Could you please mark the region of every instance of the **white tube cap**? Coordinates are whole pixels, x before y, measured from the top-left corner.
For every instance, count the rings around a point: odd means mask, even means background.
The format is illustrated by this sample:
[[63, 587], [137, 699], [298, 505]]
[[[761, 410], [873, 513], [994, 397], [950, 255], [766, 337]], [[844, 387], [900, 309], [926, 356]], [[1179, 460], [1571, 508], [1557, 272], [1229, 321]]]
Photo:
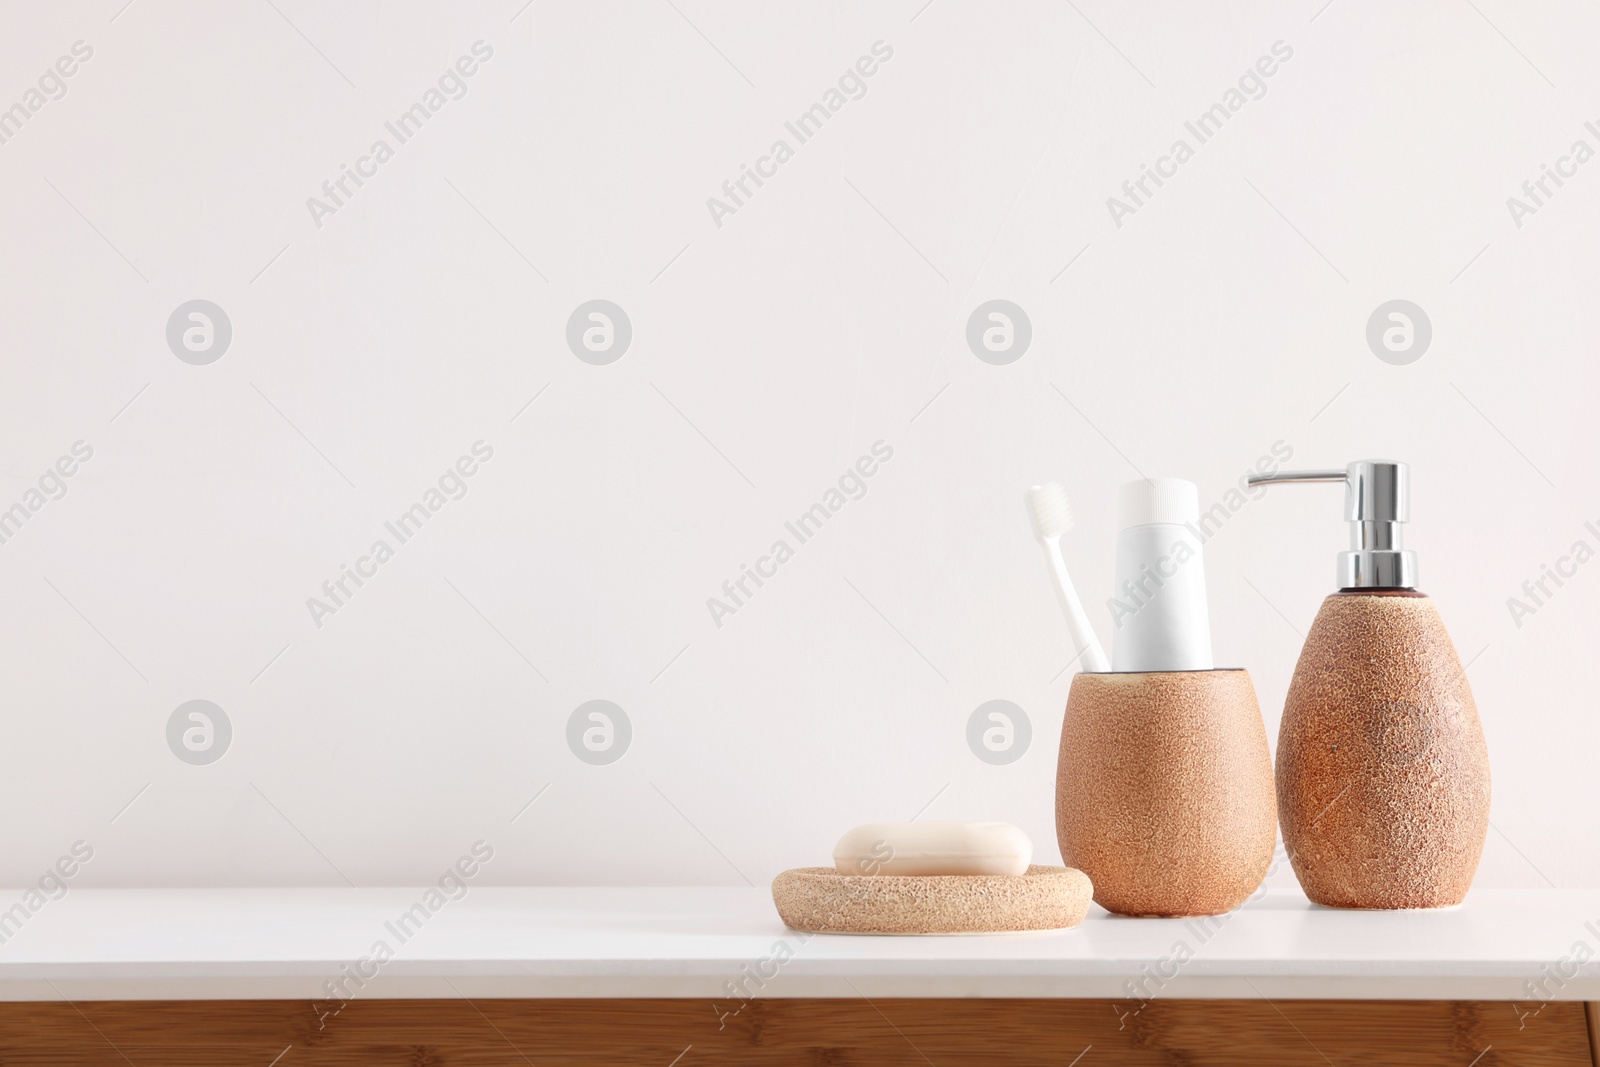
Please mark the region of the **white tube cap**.
[[1197, 521], [1199, 516], [1199, 501], [1197, 485], [1180, 478], [1160, 477], [1151, 479], [1140, 479], [1126, 483], [1119, 489], [1119, 529], [1158, 524], [1181, 525]]
[[1117, 541], [1114, 596], [1111, 602], [1115, 629], [1111, 670], [1121, 672], [1207, 670], [1213, 666], [1201, 536], [1195, 524], [1199, 517], [1198, 488], [1187, 480], [1165, 477], [1128, 482], [1119, 489], [1120, 530]]

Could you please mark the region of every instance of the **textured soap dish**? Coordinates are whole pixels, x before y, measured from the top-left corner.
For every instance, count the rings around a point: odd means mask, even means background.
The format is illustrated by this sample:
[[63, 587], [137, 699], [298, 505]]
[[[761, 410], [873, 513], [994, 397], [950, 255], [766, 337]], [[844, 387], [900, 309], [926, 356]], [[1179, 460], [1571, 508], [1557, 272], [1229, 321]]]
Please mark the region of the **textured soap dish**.
[[1080, 871], [1068, 867], [1031, 865], [1024, 875], [937, 875], [933, 876], [841, 875], [832, 867], [797, 868], [783, 872], [772, 883], [773, 898], [781, 918], [790, 928], [810, 932], [873, 934], [923, 934], [990, 933], [1063, 929], [1075, 926], [1085, 917], [1092, 893], [1090, 879]]

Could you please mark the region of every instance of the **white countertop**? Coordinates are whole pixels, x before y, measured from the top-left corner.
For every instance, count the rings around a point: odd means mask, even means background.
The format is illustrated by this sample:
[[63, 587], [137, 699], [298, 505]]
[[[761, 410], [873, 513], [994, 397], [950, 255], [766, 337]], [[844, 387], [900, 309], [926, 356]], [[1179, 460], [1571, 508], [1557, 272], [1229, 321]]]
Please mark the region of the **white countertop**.
[[[1219, 921], [1123, 919], [1094, 907], [1080, 928], [1052, 933], [942, 937], [804, 936], [782, 926], [766, 890], [739, 888], [474, 888], [463, 898], [445, 902], [402, 941], [393, 924], [425, 891], [401, 889], [256, 889], [72, 890], [65, 898], [47, 902], [0, 943], [0, 1000], [327, 998], [326, 984], [376, 952], [393, 952], [384, 964], [358, 964], [371, 977], [356, 997], [683, 997], [736, 1003], [726, 984], [749, 973], [745, 988], [764, 997], [1130, 997], [1127, 982], [1142, 980], [1145, 997], [1480, 999], [1519, 1001], [1600, 999], [1600, 891], [1477, 891], [1459, 908], [1440, 912], [1368, 913], [1317, 909], [1296, 891], [1272, 891]], [[0, 904], [19, 899], [20, 891], [0, 891]], [[1532, 993], [1524, 983], [1543, 976], [1543, 987]]]

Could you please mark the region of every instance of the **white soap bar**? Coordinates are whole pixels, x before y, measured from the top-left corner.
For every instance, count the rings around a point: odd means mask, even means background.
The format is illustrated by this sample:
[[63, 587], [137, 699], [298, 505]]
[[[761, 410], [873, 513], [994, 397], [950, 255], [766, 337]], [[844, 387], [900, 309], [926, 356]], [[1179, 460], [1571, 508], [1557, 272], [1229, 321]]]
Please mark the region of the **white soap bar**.
[[1024, 875], [1032, 858], [1032, 843], [1022, 830], [1005, 822], [887, 822], [862, 825], [847, 832], [838, 842], [833, 853], [836, 871], [845, 875]]

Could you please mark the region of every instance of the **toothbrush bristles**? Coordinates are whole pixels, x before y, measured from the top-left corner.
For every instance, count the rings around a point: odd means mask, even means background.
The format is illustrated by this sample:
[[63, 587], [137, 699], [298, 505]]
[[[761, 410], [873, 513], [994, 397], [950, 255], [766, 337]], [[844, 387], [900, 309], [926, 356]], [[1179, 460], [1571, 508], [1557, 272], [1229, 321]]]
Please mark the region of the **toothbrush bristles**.
[[1059, 481], [1045, 484], [1030, 487], [1025, 495], [1036, 538], [1056, 538], [1072, 527], [1072, 515], [1066, 488]]

